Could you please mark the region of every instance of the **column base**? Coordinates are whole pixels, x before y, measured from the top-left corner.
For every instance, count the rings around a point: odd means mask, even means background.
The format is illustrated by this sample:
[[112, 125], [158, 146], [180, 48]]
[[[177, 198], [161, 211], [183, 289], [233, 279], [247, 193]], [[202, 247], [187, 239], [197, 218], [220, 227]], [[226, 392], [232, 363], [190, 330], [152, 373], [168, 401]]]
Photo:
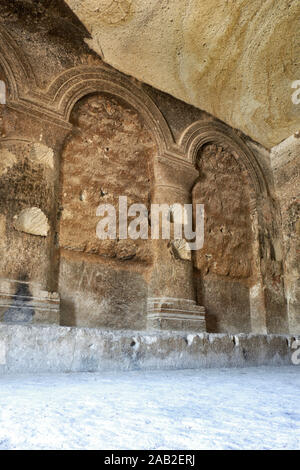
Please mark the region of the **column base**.
[[13, 324], [59, 324], [60, 320], [60, 301], [59, 294], [40, 290], [36, 285], [27, 282], [8, 280], [0, 280], [0, 323]]
[[165, 298], [149, 298], [148, 301], [147, 324], [147, 329], [164, 330], [173, 330], [206, 332], [205, 312], [205, 308], [202, 306], [198, 306], [195, 301], [185, 299], [181, 299], [164, 297]]

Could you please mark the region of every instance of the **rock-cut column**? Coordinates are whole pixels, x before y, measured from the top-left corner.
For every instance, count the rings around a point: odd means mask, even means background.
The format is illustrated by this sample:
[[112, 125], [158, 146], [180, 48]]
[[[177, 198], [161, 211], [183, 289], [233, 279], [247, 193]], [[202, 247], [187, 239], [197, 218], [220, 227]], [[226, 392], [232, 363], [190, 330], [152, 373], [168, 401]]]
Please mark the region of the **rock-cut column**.
[[56, 260], [55, 243], [55, 235], [57, 220], [57, 204], [58, 166], [56, 160], [58, 156], [58, 138], [63, 142], [66, 130], [49, 126], [48, 122], [22, 114], [8, 107], [2, 107], [2, 127], [0, 143], [0, 323], [19, 324], [59, 324], [60, 302], [57, 291], [55, 267]]
[[[193, 276], [193, 253], [189, 248], [183, 232], [182, 238], [177, 238], [174, 232], [174, 216], [171, 209], [169, 215], [171, 230], [170, 239], [161, 239], [161, 232], [159, 239], [152, 240], [154, 250], [154, 264], [150, 279], [148, 300], [147, 323], [149, 329], [178, 330], [206, 331], [204, 307], [197, 305]], [[191, 204], [191, 190], [198, 176], [197, 170], [191, 165], [185, 162], [173, 161], [163, 157], [156, 157], [154, 164], [154, 181], [152, 197], [152, 204], [161, 204], [167, 204], [170, 208], [176, 204]], [[151, 214], [151, 222], [153, 230], [153, 205], [152, 205]], [[159, 224], [161, 229], [162, 217]]]

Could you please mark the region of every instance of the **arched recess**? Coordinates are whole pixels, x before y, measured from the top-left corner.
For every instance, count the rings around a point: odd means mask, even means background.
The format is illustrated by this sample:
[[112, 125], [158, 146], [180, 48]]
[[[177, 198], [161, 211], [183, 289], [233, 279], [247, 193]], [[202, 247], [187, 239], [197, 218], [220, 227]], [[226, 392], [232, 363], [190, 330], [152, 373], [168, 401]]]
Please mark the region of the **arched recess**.
[[244, 141], [230, 128], [221, 122], [215, 121], [203, 122], [205, 121], [197, 121], [187, 128], [181, 137], [179, 144], [187, 158], [195, 166], [199, 150], [206, 144], [211, 143], [219, 144], [228, 148], [240, 158], [243, 164], [249, 173], [252, 185], [255, 190], [256, 197], [259, 198], [264, 194], [268, 194], [267, 184], [261, 168], [256, 158]]
[[207, 314], [208, 331], [233, 333], [254, 331], [263, 333], [267, 332], [266, 315], [266, 305], [264, 295], [264, 279], [261, 263], [264, 242], [262, 234], [266, 231], [262, 204], [269, 205], [269, 193], [264, 175], [255, 157], [244, 141], [233, 131], [222, 123], [211, 121], [209, 122], [196, 122], [187, 129], [181, 138], [180, 143], [189, 160], [199, 171], [199, 177], [193, 189], [193, 202], [204, 204], [206, 214], [204, 248], [194, 255], [195, 276], [198, 292], [198, 301], [205, 306]]
[[[67, 138], [61, 157], [61, 213], [59, 231], [60, 261], [59, 276], [59, 292], [61, 296], [61, 312], [62, 324], [69, 325], [114, 328], [145, 328], [146, 316], [147, 288], [146, 278], [152, 262], [151, 247], [147, 240], [121, 239], [118, 229], [118, 214], [116, 240], [98, 240], [96, 231], [100, 218], [96, 216], [96, 211], [100, 204], [111, 204], [118, 213], [120, 196], [127, 196], [128, 206], [135, 203], [149, 204], [153, 169], [153, 160], [158, 151], [157, 135], [147, 123], [139, 109], [126, 99], [126, 93], [121, 94], [121, 88], [115, 93], [115, 84], [96, 81], [93, 86], [83, 88], [90, 93], [82, 95], [82, 89], [75, 94], [79, 99], [74, 105], [69, 119], [74, 128]], [[74, 94], [70, 102], [74, 103]]]
[[143, 90], [139, 82], [123, 75], [108, 66], [103, 65], [101, 66], [83, 66], [75, 67], [61, 74], [52, 82], [47, 91], [47, 96], [50, 101], [50, 107], [56, 110], [64, 121], [69, 121], [71, 113], [75, 104], [83, 97], [95, 93], [107, 93], [125, 101], [135, 109], [140, 114], [151, 131], [156, 141], [159, 154], [161, 155], [177, 147], [169, 127], [164, 117], [157, 106], [152, 100]]
[[[62, 301], [61, 307], [62, 323], [66, 325], [99, 326], [111, 328], [144, 328], [146, 320], [147, 282], [147, 272], [151, 263], [148, 255], [152, 253], [143, 241], [137, 247], [129, 239], [129, 244], [122, 240], [118, 243], [99, 244], [95, 238], [97, 221], [93, 212], [94, 221], [87, 228], [93, 232], [89, 239], [83, 237], [79, 240], [71, 236], [72, 228], [60, 224], [60, 259], [59, 290]], [[102, 99], [110, 100], [112, 109], [121, 107], [114, 112], [120, 112], [119, 120], [120, 126], [128, 118], [128, 127], [132, 126], [133, 135], [141, 134], [136, 143], [145, 147], [145, 158], [151, 158], [155, 155], [162, 155], [176, 147], [171, 131], [159, 109], [136, 81], [123, 75], [109, 67], [103, 66], [76, 67], [63, 73], [52, 82], [47, 91], [50, 106], [63, 121], [73, 123], [73, 130], [67, 139], [61, 160], [61, 222], [76, 207], [63, 195], [69, 193], [70, 188], [65, 191], [64, 185], [68, 179], [67, 173], [76, 167], [77, 177], [82, 173], [79, 183], [87, 176], [88, 168], [79, 169], [80, 163], [77, 151], [70, 150], [80, 136], [77, 132], [76, 113], [86, 112], [90, 114], [92, 104], [100, 109], [103, 104]], [[98, 148], [100, 159], [93, 173], [90, 188], [83, 184], [79, 194], [74, 185], [75, 202], [81, 207], [93, 200], [93, 211], [97, 209], [95, 202], [96, 180], [100, 181], [98, 194], [102, 197], [96, 203], [106, 202], [116, 204], [116, 198], [109, 200], [110, 193], [120, 196], [113, 172], [113, 168], [108, 165], [106, 175], [99, 173], [99, 167], [105, 168], [104, 153], [108, 158], [115, 152], [115, 147], [107, 142], [102, 130], [96, 127], [101, 124], [100, 120], [90, 124], [95, 127], [96, 136], [95, 141], [100, 137]], [[147, 182], [149, 195], [146, 196], [145, 184], [147, 177], [147, 168], [135, 163], [126, 152], [123, 136], [120, 137], [120, 155], [114, 154], [117, 161], [123, 152], [125, 156], [124, 167], [114, 168], [124, 181], [124, 170], [133, 174], [131, 180], [127, 185], [131, 194], [127, 194], [123, 184], [118, 185], [128, 198], [129, 204], [136, 202], [145, 202], [134, 198], [132, 192], [140, 187], [145, 200], [150, 201], [151, 181]], [[116, 123], [112, 123], [111, 135], [115, 138]], [[95, 159], [89, 155], [91, 166], [96, 164]], [[111, 188], [107, 188], [107, 179], [111, 180]], [[132, 143], [129, 138], [128, 149]], [[83, 133], [90, 131], [82, 128]], [[112, 118], [106, 113], [106, 119]], [[77, 213], [77, 220], [82, 218]], [[73, 232], [80, 227], [74, 227]]]

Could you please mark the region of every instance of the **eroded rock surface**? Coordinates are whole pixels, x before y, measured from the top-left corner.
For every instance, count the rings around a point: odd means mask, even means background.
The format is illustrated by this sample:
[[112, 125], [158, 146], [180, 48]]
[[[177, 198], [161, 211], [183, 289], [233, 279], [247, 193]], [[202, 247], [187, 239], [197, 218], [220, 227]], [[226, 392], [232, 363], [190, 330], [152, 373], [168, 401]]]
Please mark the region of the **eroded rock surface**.
[[283, 246], [280, 247], [283, 255], [285, 267], [285, 287], [290, 325], [290, 331], [300, 333], [300, 189], [300, 140], [296, 137], [291, 137], [272, 150], [272, 159], [277, 190], [281, 207], [283, 239]]
[[54, 161], [53, 157], [54, 153], [52, 149], [40, 143], [34, 143], [32, 146], [31, 152], [30, 153], [30, 157], [32, 160], [42, 164], [46, 167], [48, 167], [51, 169], [55, 168], [54, 167]]
[[74, 110], [72, 118], [76, 127], [75, 131], [69, 139], [63, 152], [62, 177], [62, 216], [60, 226], [60, 247], [70, 250], [99, 255], [103, 257], [116, 258], [123, 260], [134, 258], [151, 264], [151, 243], [143, 240], [119, 240], [119, 234], [117, 229], [115, 240], [100, 240], [95, 231], [101, 218], [95, 215], [99, 204], [110, 204], [115, 208], [117, 216], [117, 228], [119, 219], [118, 215], [119, 197], [127, 196], [128, 206], [135, 203], [145, 204], [149, 210], [151, 183], [151, 168], [152, 158], [155, 152], [155, 146], [151, 135], [134, 110], [112, 98], [104, 95], [96, 95], [87, 98], [80, 102]]
[[15, 217], [14, 227], [15, 229], [29, 234], [46, 237], [49, 230], [49, 226], [47, 218], [45, 214], [37, 207], [32, 208], [24, 209], [20, 214]]
[[203, 249], [195, 252], [196, 281], [198, 286], [198, 297], [202, 299], [207, 309], [207, 323], [209, 331], [242, 331], [247, 332], [251, 331], [250, 319], [249, 286], [252, 282], [253, 272], [253, 233], [250, 214], [250, 197], [249, 176], [241, 163], [231, 152], [216, 144], [207, 144], [199, 154], [199, 179], [193, 191], [193, 203], [204, 204], [205, 208], [204, 241]]
[[[68, 139], [62, 155], [61, 179], [62, 185], [62, 198], [59, 243], [62, 250], [61, 256], [59, 285], [62, 298], [62, 323], [78, 325], [145, 328], [145, 316], [147, 288], [142, 274], [152, 263], [153, 254], [151, 240], [120, 239], [119, 228], [119, 197], [127, 197], [128, 207], [135, 203], [143, 203], [149, 210], [151, 199], [150, 195], [151, 187], [152, 163], [156, 148], [152, 136], [136, 111], [127, 105], [105, 94], [100, 94], [87, 97], [80, 101], [73, 110], [72, 119], [74, 130]], [[104, 218], [96, 215], [97, 209], [101, 204], [109, 204], [116, 210], [116, 238], [103, 240], [97, 237], [97, 225]], [[93, 313], [86, 322], [87, 313], [94, 309]], [[142, 273], [136, 272], [142, 264]]]
[[5, 148], [0, 150], [0, 176], [6, 174], [8, 169], [14, 166], [14, 165], [17, 161], [16, 156], [11, 152], [7, 149], [6, 150]]
[[300, 109], [292, 101], [292, 83], [300, 77], [298, 58], [300, 54], [300, 38], [299, 25], [300, 5], [298, 0], [230, 0], [225, 2], [220, 0], [172, 0], [77, 0], [67, 0], [66, 2], [91, 33], [92, 38], [87, 43], [110, 64], [118, 69], [211, 113], [269, 148], [278, 143], [299, 129]]
[[249, 200], [249, 190], [247, 186], [247, 174], [239, 164], [231, 153], [216, 145], [207, 145], [202, 151], [199, 162], [200, 179], [193, 191], [194, 203], [205, 204], [205, 243], [203, 249], [196, 252], [196, 267], [201, 270], [204, 276], [211, 275], [223, 276], [232, 279], [247, 278], [251, 277], [252, 247], [253, 238], [251, 226]]

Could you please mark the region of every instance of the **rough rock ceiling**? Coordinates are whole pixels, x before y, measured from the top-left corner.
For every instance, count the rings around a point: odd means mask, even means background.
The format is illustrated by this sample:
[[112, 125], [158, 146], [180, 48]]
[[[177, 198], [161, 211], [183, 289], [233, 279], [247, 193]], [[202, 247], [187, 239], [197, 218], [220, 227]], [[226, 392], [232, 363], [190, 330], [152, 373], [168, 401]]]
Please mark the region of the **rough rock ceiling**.
[[292, 83], [300, 78], [300, 0], [65, 0], [69, 6], [90, 32], [92, 39], [87, 39], [89, 45], [112, 66], [176, 97], [194, 105], [210, 113], [234, 127], [239, 129], [269, 149], [300, 129], [300, 105], [292, 103]]

